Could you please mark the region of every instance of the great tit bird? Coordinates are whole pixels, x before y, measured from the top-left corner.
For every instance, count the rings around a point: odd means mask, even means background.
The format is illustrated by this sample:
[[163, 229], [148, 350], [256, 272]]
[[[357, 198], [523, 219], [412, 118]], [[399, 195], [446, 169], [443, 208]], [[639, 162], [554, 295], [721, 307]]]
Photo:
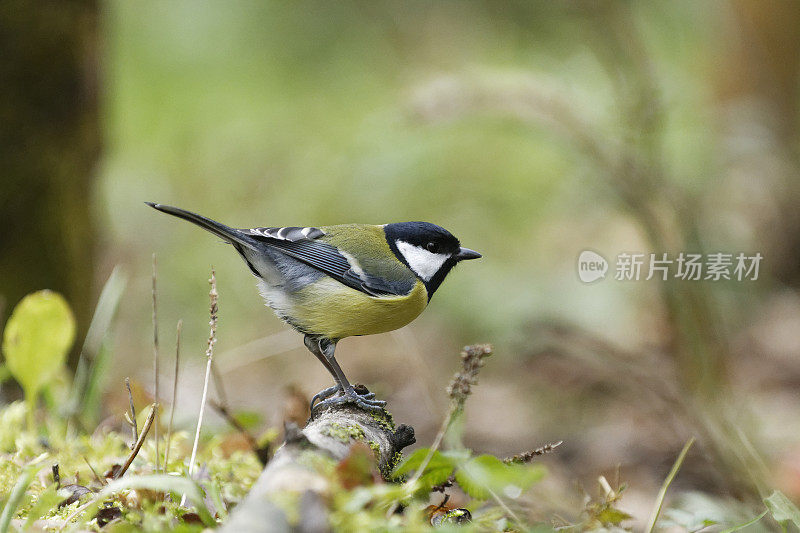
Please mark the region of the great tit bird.
[[350, 224], [318, 227], [261, 227], [249, 229], [235, 229], [200, 215], [176, 207], [147, 202], [153, 208], [196, 224], [231, 244], [242, 257], [256, 278], [261, 295], [280, 318], [304, 335], [305, 345], [333, 376], [336, 384], [318, 393], [311, 401], [312, 411], [316, 408], [342, 403], [354, 403], [367, 410], [379, 411], [386, 402], [374, 399], [374, 393], [359, 394], [355, 391], [334, 357], [337, 342], [346, 337], [381, 333], [404, 327], [422, 312], [446, 276], [459, 261], [482, 257], [478, 252], [460, 246], [459, 240], [442, 227], [426, 222], [405, 222], [380, 225]]

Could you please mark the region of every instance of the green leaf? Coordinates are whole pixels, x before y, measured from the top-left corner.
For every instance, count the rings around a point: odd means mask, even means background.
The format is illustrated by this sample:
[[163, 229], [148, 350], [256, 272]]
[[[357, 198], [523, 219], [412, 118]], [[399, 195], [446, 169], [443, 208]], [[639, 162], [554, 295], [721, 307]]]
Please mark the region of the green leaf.
[[764, 501], [772, 516], [778, 522], [784, 524], [791, 521], [796, 527], [800, 528], [800, 509], [781, 492], [776, 490], [768, 497]]
[[[403, 475], [409, 473], [414, 470], [418, 469], [430, 451], [429, 448], [420, 448], [404, 458], [394, 469], [394, 475], [397, 476]], [[437, 450], [432, 457], [431, 462], [438, 458], [440, 454]]]
[[[449, 478], [455, 468], [455, 463], [452, 459], [437, 451], [435, 451], [419, 480], [421, 487], [428, 489], [445, 481]], [[418, 469], [429, 453], [429, 448], [423, 448], [417, 450], [412, 454], [406, 458], [395, 468], [394, 475], [397, 476], [405, 474]]]
[[455, 449], [445, 450], [441, 452], [442, 456], [450, 460], [452, 464], [457, 465], [462, 464], [470, 459], [472, 456], [471, 452], [468, 449], [460, 448]]
[[483, 500], [488, 499], [491, 491], [503, 496], [511, 498], [516, 498], [544, 476], [544, 469], [538, 465], [510, 465], [491, 455], [481, 455], [463, 464], [456, 472], [455, 476], [456, 480], [463, 490], [473, 498]]
[[48, 290], [43, 290], [28, 295], [16, 306], [6, 326], [3, 337], [3, 349], [8, 369], [23, 388], [28, 399], [34, 402], [36, 394], [58, 374], [64, 362], [75, 337], [75, 321], [69, 306], [61, 295]]
[[453, 465], [441, 466], [426, 468], [425, 472], [419, 479], [419, 481], [424, 490], [429, 490], [435, 486], [445, 482], [453, 474]]
[[596, 518], [603, 524], [610, 524], [619, 526], [621, 522], [632, 518], [632, 516], [616, 508], [609, 506], [600, 511]]

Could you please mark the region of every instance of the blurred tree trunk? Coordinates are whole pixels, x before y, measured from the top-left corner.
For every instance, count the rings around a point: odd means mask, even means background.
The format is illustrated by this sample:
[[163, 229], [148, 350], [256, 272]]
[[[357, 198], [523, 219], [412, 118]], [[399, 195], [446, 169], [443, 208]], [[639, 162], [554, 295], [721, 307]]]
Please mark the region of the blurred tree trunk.
[[760, 112], [760, 122], [756, 125], [769, 133], [761, 138], [767, 142], [772, 161], [759, 161], [760, 167], [754, 170], [764, 186], [772, 190], [775, 204], [772, 212], [758, 214], [757, 226], [759, 246], [765, 246], [765, 264], [779, 281], [795, 288], [800, 288], [800, 182], [800, 155], [797, 150], [800, 137], [800, 2], [779, 0], [768, 2], [760, 0], [737, 0], [731, 3], [733, 15], [732, 42], [718, 77], [717, 86], [722, 101], [756, 103]]
[[[2, 166], [0, 189], [0, 296], [3, 304], [2, 316], [6, 317], [16, 303], [27, 293], [38, 289], [49, 288], [63, 293], [75, 311], [81, 339], [91, 315], [93, 265], [95, 234], [90, 209], [93, 177], [100, 150], [101, 136], [98, 113], [97, 4], [90, 0], [35, 2], [24, 0], [0, 2], [0, 159]], [[77, 353], [76, 347], [70, 362], [74, 365]]]

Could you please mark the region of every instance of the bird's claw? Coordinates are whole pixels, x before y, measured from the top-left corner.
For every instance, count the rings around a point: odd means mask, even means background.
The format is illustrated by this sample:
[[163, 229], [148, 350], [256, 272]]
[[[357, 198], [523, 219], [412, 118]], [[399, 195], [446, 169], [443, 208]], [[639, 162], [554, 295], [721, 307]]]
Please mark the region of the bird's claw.
[[328, 397], [312, 407], [312, 418], [315, 411], [321, 408], [325, 408], [342, 404], [351, 403], [367, 411], [376, 412], [381, 412], [387, 401], [373, 399], [376, 395], [371, 392], [360, 394], [350, 387], [334, 397]]
[[334, 385], [334, 386], [324, 389], [313, 396], [311, 400], [309, 408], [313, 412], [315, 404], [317, 400], [324, 400], [332, 396], [340, 390], [339, 385]]

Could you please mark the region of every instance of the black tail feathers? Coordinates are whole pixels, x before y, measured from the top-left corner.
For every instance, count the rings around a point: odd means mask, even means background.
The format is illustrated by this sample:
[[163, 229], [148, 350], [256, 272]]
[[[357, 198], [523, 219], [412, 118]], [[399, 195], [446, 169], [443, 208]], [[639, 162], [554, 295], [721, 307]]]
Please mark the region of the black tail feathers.
[[234, 244], [238, 244], [256, 250], [256, 242], [253, 238], [238, 230], [198, 214], [172, 206], [150, 202], [145, 202], [150, 207], [193, 223], [216, 235], [227, 242]]

